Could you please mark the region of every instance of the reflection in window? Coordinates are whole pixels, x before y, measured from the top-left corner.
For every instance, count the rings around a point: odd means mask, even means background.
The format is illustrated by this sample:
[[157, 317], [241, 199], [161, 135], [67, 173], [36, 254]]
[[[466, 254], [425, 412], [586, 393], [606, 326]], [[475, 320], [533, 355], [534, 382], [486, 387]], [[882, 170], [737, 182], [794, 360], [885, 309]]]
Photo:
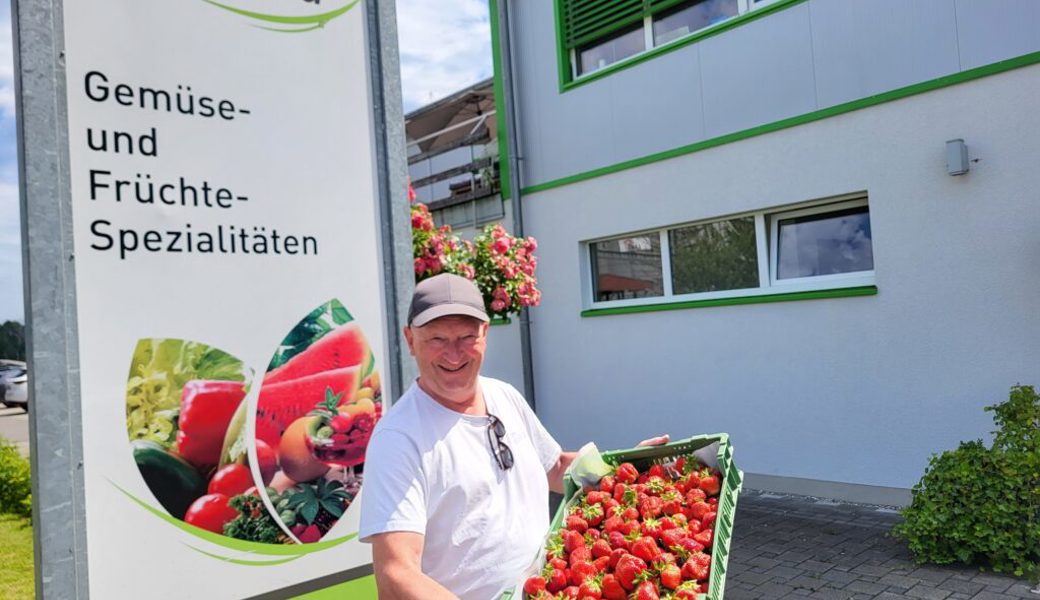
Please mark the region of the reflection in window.
[[654, 18], [653, 25], [654, 45], [658, 46], [669, 42], [737, 15], [739, 10], [737, 0], [696, 0], [696, 1], [684, 3], [677, 8]]
[[598, 242], [590, 244], [593, 269], [593, 282], [596, 301], [605, 301], [658, 296], [663, 295], [663, 280], [660, 241], [657, 233]]
[[696, 293], [759, 287], [759, 278], [754, 216], [724, 221], [690, 226], [672, 230], [668, 233], [674, 294]]
[[645, 50], [645, 42], [643, 26], [639, 24], [637, 28], [626, 31], [588, 47], [578, 50], [579, 60], [579, 75], [595, 71], [616, 62]]
[[867, 205], [850, 209], [779, 220], [778, 228], [777, 279], [785, 279], [874, 270], [873, 262], [869, 210]]

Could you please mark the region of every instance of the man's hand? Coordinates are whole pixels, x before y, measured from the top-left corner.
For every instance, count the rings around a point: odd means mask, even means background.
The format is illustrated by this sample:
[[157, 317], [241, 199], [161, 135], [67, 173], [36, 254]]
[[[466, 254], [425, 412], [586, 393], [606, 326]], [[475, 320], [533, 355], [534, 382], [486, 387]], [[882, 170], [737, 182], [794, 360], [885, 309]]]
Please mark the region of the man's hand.
[[638, 443], [636, 447], [652, 446], [656, 446], [666, 444], [670, 441], [670, 434], [664, 434], [662, 435], [646, 439]]

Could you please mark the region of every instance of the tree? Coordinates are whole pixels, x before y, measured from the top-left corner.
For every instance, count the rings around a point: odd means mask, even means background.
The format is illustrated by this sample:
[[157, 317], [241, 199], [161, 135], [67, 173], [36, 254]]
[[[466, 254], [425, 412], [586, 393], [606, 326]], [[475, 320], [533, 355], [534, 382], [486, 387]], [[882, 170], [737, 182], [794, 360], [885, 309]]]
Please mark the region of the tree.
[[9, 320], [0, 325], [0, 358], [18, 360], [24, 361], [26, 357], [25, 346], [25, 337], [24, 326], [20, 322]]

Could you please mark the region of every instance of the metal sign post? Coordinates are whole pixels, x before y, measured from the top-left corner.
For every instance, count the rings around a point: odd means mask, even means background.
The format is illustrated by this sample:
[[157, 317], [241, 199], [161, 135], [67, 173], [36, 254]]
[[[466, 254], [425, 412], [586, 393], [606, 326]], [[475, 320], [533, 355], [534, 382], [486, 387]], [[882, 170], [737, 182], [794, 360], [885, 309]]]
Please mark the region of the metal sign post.
[[[357, 461], [359, 436], [340, 452], [300, 459], [322, 474], [303, 474], [288, 430], [310, 410], [283, 400], [313, 393], [337, 399], [329, 407], [373, 417], [401, 391], [406, 362], [399, 334], [413, 279], [394, 3], [390, 0], [339, 0], [319, 4], [302, 0], [101, 0], [84, 4], [52, 0], [15, 0], [13, 11], [25, 291], [32, 401], [30, 418], [37, 598], [292, 597], [370, 574], [369, 548], [355, 539], [364, 463]], [[266, 520], [264, 537], [228, 533], [229, 513], [206, 513], [210, 496], [237, 514], [232, 497], [250, 497]], [[293, 517], [279, 511], [276, 501], [307, 490], [335, 491], [333, 511]], [[221, 471], [247, 473], [257, 491], [228, 487]], [[325, 364], [318, 355], [331, 347], [340, 364]]]

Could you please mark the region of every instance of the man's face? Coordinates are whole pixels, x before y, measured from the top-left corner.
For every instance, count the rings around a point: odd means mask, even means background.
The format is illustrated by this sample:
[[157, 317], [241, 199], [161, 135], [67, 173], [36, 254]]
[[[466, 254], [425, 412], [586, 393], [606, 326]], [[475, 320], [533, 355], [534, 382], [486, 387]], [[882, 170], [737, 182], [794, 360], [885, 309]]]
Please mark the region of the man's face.
[[448, 316], [434, 320], [421, 327], [406, 327], [404, 333], [411, 352], [416, 361], [420, 376], [420, 381], [424, 389], [439, 401], [460, 405], [473, 401], [476, 393], [478, 378], [486, 348], [486, 336], [488, 325], [474, 318], [463, 316]]

